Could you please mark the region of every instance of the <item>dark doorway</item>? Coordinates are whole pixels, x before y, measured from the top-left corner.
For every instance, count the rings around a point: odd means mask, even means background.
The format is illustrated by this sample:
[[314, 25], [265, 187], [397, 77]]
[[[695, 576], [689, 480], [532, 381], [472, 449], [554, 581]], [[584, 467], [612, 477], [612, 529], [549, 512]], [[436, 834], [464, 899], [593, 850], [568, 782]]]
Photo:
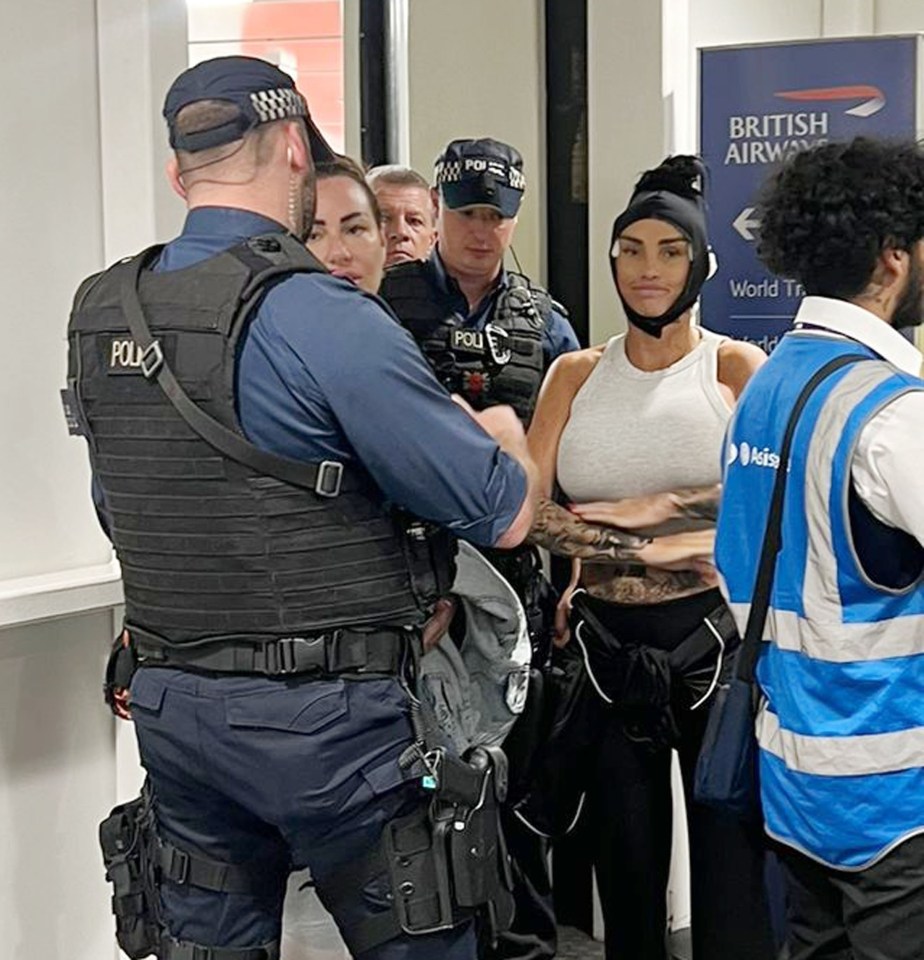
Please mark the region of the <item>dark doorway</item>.
[[588, 253], [587, 46], [587, 0], [546, 0], [545, 15], [547, 114], [546, 118], [547, 178], [548, 283], [551, 293], [568, 308], [572, 325], [583, 345], [587, 346], [589, 333]]
[[389, 162], [388, 151], [388, 115], [386, 101], [386, 62], [388, 46], [386, 40], [386, 4], [380, 0], [361, 0], [360, 11], [360, 45], [361, 141], [362, 159], [366, 165], [373, 166]]

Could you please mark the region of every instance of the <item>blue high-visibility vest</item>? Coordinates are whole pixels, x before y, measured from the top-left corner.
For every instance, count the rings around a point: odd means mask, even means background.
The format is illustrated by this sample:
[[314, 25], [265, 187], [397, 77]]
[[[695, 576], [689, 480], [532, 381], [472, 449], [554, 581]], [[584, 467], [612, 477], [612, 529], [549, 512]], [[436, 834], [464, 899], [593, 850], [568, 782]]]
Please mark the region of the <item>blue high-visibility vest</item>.
[[862, 427], [882, 408], [906, 392], [924, 389], [923, 380], [897, 370], [869, 349], [849, 340], [796, 331], [787, 335], [742, 394], [726, 438], [724, 483], [715, 554], [724, 590], [742, 633], [748, 616], [783, 432], [798, 395], [811, 376], [828, 361], [843, 354], [865, 354], [869, 358], [842, 368], [822, 383], [808, 401], [794, 436], [782, 526], [782, 540], [756, 677], [765, 698], [757, 719], [762, 801], [768, 834], [818, 860], [840, 869], [862, 869], [924, 828], [924, 551], [913, 538], [872, 518], [852, 489], [850, 466]]

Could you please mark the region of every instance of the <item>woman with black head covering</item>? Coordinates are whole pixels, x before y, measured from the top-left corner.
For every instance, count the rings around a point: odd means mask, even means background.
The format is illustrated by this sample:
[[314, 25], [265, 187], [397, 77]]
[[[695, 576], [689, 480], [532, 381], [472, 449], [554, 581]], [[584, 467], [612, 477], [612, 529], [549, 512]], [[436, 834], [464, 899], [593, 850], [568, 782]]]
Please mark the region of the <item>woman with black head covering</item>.
[[[678, 749], [683, 776], [691, 846], [693, 956], [698, 960], [771, 960], [774, 954], [764, 892], [762, 843], [759, 833], [692, 802], [692, 776], [725, 646], [737, 643], [734, 627], [720, 596], [712, 556], [720, 476], [720, 444], [736, 398], [765, 357], [756, 346], [720, 338], [694, 322], [694, 307], [712, 266], [705, 225], [701, 162], [694, 157], [672, 157], [640, 178], [627, 208], [615, 219], [609, 252], [615, 287], [630, 323], [627, 331], [604, 344], [560, 358], [548, 374], [528, 437], [545, 489], [532, 534], [533, 541], [574, 560], [571, 642], [580, 647], [600, 710], [597, 743], [584, 762], [596, 871], [604, 915], [607, 960], [666, 960], [666, 897], [672, 838], [671, 747]], [[568, 642], [567, 597], [560, 611], [559, 642]], [[550, 499], [557, 483], [567, 507]]]

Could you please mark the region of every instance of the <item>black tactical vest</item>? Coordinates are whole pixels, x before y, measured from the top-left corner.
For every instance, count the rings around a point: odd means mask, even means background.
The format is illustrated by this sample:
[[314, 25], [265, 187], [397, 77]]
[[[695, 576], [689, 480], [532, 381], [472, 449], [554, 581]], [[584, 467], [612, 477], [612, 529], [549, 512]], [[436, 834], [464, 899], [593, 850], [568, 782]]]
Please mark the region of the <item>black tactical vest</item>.
[[[309, 635], [342, 626], [403, 626], [423, 622], [433, 601], [448, 590], [453, 577], [451, 536], [386, 508], [370, 476], [357, 464], [306, 465], [258, 450], [243, 438], [234, 402], [235, 360], [240, 339], [269, 285], [296, 272], [323, 272], [323, 267], [294, 239], [281, 234], [257, 238], [187, 269], [158, 273], [142, 268], [156, 259], [156, 248], [85, 281], [77, 293], [69, 327], [69, 385], [81, 431], [88, 439], [94, 476], [102, 488], [125, 589], [126, 621], [175, 643], [224, 638], [260, 639]], [[158, 352], [194, 406], [234, 434], [255, 457], [225, 455], [188, 425], [159, 384]], [[128, 328], [132, 293], [160, 349], [143, 352]], [[311, 303], [305, 302], [305, 323], [311, 323]]]
[[413, 261], [394, 266], [386, 272], [380, 294], [418, 343], [440, 380], [448, 390], [461, 395], [478, 410], [498, 404], [510, 404], [526, 426], [531, 420], [545, 366], [542, 344], [543, 331], [551, 316], [552, 302], [549, 294], [518, 273], [508, 273], [509, 285], [500, 292], [491, 317], [482, 332], [466, 326], [461, 316], [454, 312], [450, 296], [438, 287], [428, 261]]

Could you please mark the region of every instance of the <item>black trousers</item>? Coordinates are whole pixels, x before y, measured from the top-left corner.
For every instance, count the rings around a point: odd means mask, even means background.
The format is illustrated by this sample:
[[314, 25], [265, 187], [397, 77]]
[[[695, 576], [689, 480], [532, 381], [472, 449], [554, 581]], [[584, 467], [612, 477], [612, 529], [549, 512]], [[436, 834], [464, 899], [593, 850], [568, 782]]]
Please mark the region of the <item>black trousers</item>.
[[514, 816], [509, 806], [502, 806], [501, 817], [504, 834], [512, 862], [515, 914], [511, 928], [499, 936], [496, 946], [487, 946], [478, 953], [484, 960], [546, 960], [557, 955], [557, 932], [548, 862], [548, 841], [538, 836]]
[[[555, 956], [557, 951], [557, 933], [548, 860], [548, 842], [528, 828], [512, 813], [512, 805], [529, 778], [529, 769], [536, 746], [538, 715], [530, 714], [533, 708], [541, 709], [541, 694], [537, 705], [535, 699], [538, 688], [531, 686], [526, 714], [519, 719], [504, 744], [510, 763], [511, 792], [507, 803], [501, 807], [502, 826], [511, 860], [515, 914], [511, 929], [500, 935], [495, 946], [481, 945], [479, 952], [480, 960], [546, 960]], [[522, 547], [512, 551], [484, 550], [488, 559], [513, 586], [524, 605], [533, 646], [533, 664], [540, 668], [548, 657], [556, 596], [544, 579], [536, 547]]]
[[779, 848], [787, 889], [789, 924], [789, 960], [920, 960], [924, 955], [924, 834], [906, 841], [873, 865], [862, 871], [839, 871], [823, 865], [788, 847]]
[[[672, 835], [671, 750], [666, 746], [656, 747], [638, 741], [639, 727], [615, 707], [602, 711], [600, 744], [587, 800], [590, 832], [595, 843], [594, 861], [604, 919], [607, 960], [666, 960], [667, 911], [666, 902]], [[773, 960], [775, 953], [764, 879], [765, 843], [761, 830], [693, 802], [693, 774], [707, 719], [707, 705], [678, 715], [680, 738], [677, 746], [683, 778], [690, 843], [693, 957], [697, 960]], [[595, 602], [593, 611], [620, 640], [671, 649], [684, 639], [721, 600], [716, 590], [689, 598], [645, 607], [627, 607]]]

